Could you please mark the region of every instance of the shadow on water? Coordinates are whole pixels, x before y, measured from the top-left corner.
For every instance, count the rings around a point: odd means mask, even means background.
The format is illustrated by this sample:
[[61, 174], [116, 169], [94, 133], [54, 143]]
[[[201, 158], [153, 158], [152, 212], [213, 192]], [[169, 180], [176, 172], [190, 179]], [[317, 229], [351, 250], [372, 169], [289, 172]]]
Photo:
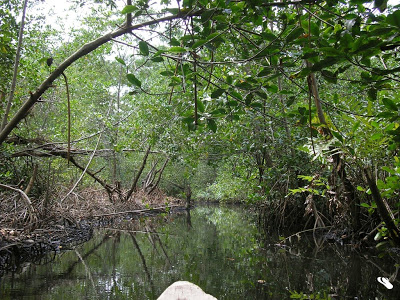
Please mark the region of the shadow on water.
[[[289, 245], [277, 245], [277, 238], [258, 234], [255, 217], [243, 208], [213, 207], [202, 207], [177, 215], [163, 215], [146, 219], [125, 221], [117, 227], [98, 230], [90, 241], [58, 255], [49, 256], [48, 263], [39, 264], [27, 263], [18, 272], [5, 274], [0, 280], [0, 299], [156, 299], [173, 281], [184, 280], [192, 282], [219, 299], [287, 299], [291, 297], [301, 299], [398, 299], [400, 286], [394, 261], [367, 253], [362, 254], [335, 244], [321, 243], [317, 247], [312, 237], [303, 236]], [[390, 291], [376, 280], [381, 276], [391, 278], [394, 288]]]

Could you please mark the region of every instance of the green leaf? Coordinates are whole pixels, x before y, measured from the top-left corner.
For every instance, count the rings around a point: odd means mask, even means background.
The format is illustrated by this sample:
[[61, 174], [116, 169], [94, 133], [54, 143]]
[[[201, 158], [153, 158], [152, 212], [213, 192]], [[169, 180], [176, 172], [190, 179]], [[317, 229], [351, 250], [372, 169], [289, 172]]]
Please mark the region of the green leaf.
[[327, 82], [333, 83], [336, 84], [337, 82], [337, 76], [333, 72], [326, 70], [321, 70], [321, 74]]
[[193, 116], [189, 116], [189, 117], [182, 118], [182, 122], [186, 123], [187, 124], [193, 123], [194, 122], [194, 118]]
[[171, 47], [168, 51], [172, 53], [184, 53], [188, 51], [185, 48], [177, 46], [173, 46], [175, 47]]
[[381, 139], [383, 136], [383, 134], [381, 133], [376, 133], [371, 136], [371, 140], [374, 141]]
[[212, 115], [224, 115], [226, 114], [226, 110], [224, 108], [221, 108], [217, 109], [211, 112]]
[[375, 236], [374, 239], [375, 241], [379, 241], [382, 237], [382, 232], [379, 231]]
[[140, 41], [139, 44], [140, 53], [145, 56], [148, 56], [149, 54], [149, 49], [148, 44], [144, 41]]
[[238, 100], [242, 101], [243, 99], [242, 95], [239, 93], [233, 90], [230, 90], [229, 93], [232, 97], [237, 99]]
[[395, 26], [400, 28], [400, 10], [397, 10], [391, 14], [388, 15], [386, 20], [388, 24]]
[[208, 41], [209, 41], [220, 35], [220, 33], [218, 32], [216, 32], [211, 34], [205, 39]]
[[297, 28], [295, 29], [291, 32], [289, 34], [286, 38], [286, 42], [289, 43], [293, 41], [299, 37], [300, 35], [304, 33], [304, 29], [302, 28]]
[[296, 98], [295, 96], [290, 96], [286, 103], [286, 106], [289, 107], [293, 104]]
[[263, 105], [261, 103], [257, 102], [252, 102], [250, 105], [251, 107], [256, 108], [263, 108]]
[[252, 93], [249, 93], [245, 98], [245, 103], [248, 107], [252, 101], [254, 97]]
[[278, 86], [274, 85], [268, 85], [264, 87], [268, 90], [266, 91], [268, 91], [272, 93], [277, 93], [278, 91]]
[[257, 77], [263, 77], [267, 76], [271, 74], [273, 70], [270, 68], [263, 68], [257, 75]]
[[128, 5], [124, 7], [121, 12], [122, 14], [126, 14], [131, 13], [139, 9], [136, 6], [132, 5]]
[[155, 62], [163, 62], [164, 61], [163, 57], [159, 56], [151, 58], [152, 61]]
[[173, 72], [169, 71], [164, 71], [160, 72], [160, 75], [165, 76], [172, 76], [175, 74]]
[[225, 91], [224, 89], [217, 89], [211, 93], [211, 98], [217, 98], [221, 96]]
[[126, 64], [124, 60], [118, 57], [115, 57], [115, 60], [121, 64], [126, 66]]
[[378, 8], [380, 12], [382, 12], [386, 10], [387, 6], [387, 4], [388, 0], [374, 0], [374, 7]]
[[277, 37], [277, 36], [270, 32], [264, 32], [263, 34], [262, 32], [262, 36], [265, 40], [269, 41], [272, 41], [278, 38]]
[[197, 106], [198, 110], [202, 113], [204, 113], [205, 109], [205, 107], [203, 103], [199, 98], [197, 101]]
[[375, 88], [370, 88], [367, 92], [368, 96], [370, 100], [376, 100], [377, 98], [377, 89]]
[[338, 132], [331, 130], [332, 135], [338, 139], [339, 141], [343, 143], [344, 141], [344, 140], [341, 134]]
[[356, 130], [360, 127], [361, 122], [359, 121], [358, 121], [353, 125], [352, 130], [353, 133], [357, 131]]
[[387, 98], [383, 98], [382, 101], [385, 107], [386, 107], [391, 110], [396, 111], [398, 110], [397, 106], [391, 99]]
[[344, 54], [335, 48], [331, 47], [322, 47], [318, 50], [322, 51], [325, 55], [330, 56], [340, 56]]
[[214, 134], [217, 130], [217, 126], [216, 122], [212, 119], [207, 119], [207, 124], [208, 128], [214, 132]]
[[127, 74], [126, 76], [129, 82], [134, 85], [140, 87], [141, 87], [141, 81], [138, 79], [132, 74]]
[[333, 65], [338, 62], [339, 62], [340, 59], [339, 58], [331, 57], [327, 57], [327, 58], [321, 61], [314, 64], [311, 69], [313, 71], [320, 71], [321, 69], [329, 67]]
[[199, 40], [195, 42], [191, 47], [193, 49], [195, 49], [205, 44], [206, 42], [207, 44], [207, 40]]

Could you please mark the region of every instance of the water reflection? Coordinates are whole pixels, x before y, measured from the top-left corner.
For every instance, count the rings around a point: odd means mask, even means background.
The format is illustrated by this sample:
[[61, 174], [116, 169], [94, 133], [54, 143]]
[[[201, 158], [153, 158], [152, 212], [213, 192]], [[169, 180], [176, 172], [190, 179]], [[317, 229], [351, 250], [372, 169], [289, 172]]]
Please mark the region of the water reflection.
[[[287, 299], [291, 297], [317, 299], [346, 299], [398, 299], [400, 282], [396, 279], [397, 270], [392, 261], [378, 258], [367, 254], [361, 255], [352, 250], [326, 243], [316, 248], [313, 238], [309, 240], [305, 237], [289, 246], [276, 245], [277, 238], [261, 237], [258, 233], [254, 216], [238, 208], [208, 207], [199, 207], [189, 212], [146, 219], [125, 221], [117, 226], [98, 231], [90, 241], [62, 254], [48, 257], [49, 263], [24, 265], [21, 272], [8, 274], [0, 280], [0, 299], [157, 299], [164, 289], [174, 282], [180, 280], [190, 281], [201, 287], [206, 293], [211, 294], [220, 299]], [[375, 280], [380, 276], [391, 277], [394, 288], [389, 290]]]

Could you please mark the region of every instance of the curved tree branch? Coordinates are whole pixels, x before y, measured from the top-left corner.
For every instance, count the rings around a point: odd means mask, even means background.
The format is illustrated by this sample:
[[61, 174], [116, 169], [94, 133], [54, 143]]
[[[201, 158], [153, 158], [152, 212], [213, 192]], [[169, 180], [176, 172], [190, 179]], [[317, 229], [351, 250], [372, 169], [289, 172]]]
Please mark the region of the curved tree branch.
[[46, 90], [51, 87], [53, 82], [71, 65], [80, 58], [86, 55], [115, 38], [140, 28], [172, 20], [201, 15], [204, 10], [198, 10], [185, 14], [179, 13], [175, 15], [165, 17], [130, 26], [126, 24], [117, 30], [104, 35], [95, 40], [84, 45], [69, 57], [54, 70], [47, 79], [43, 81], [43, 82], [35, 92], [31, 92], [29, 98], [17, 112], [7, 125], [0, 133], [0, 145], [1, 145], [14, 128], [18, 125], [21, 120], [23, 120], [30, 110], [39, 100]]

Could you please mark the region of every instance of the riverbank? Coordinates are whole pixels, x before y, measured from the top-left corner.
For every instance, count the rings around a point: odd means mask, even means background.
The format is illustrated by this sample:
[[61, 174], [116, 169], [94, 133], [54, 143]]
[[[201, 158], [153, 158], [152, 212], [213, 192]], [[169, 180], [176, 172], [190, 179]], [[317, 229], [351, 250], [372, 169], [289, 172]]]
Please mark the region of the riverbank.
[[16, 198], [5, 198], [11, 196], [3, 194], [0, 204], [0, 278], [6, 271], [15, 271], [26, 261], [40, 260], [42, 256], [50, 252], [59, 252], [85, 242], [92, 237], [93, 229], [121, 222], [123, 220], [170, 212], [184, 208], [184, 204], [180, 199], [168, 197], [160, 191], [148, 195], [140, 191], [136, 192], [129, 201], [124, 202], [117, 200], [112, 203], [104, 191], [91, 189], [86, 189], [67, 198], [48, 208], [42, 202], [34, 203], [37, 217], [33, 223], [26, 210]]

